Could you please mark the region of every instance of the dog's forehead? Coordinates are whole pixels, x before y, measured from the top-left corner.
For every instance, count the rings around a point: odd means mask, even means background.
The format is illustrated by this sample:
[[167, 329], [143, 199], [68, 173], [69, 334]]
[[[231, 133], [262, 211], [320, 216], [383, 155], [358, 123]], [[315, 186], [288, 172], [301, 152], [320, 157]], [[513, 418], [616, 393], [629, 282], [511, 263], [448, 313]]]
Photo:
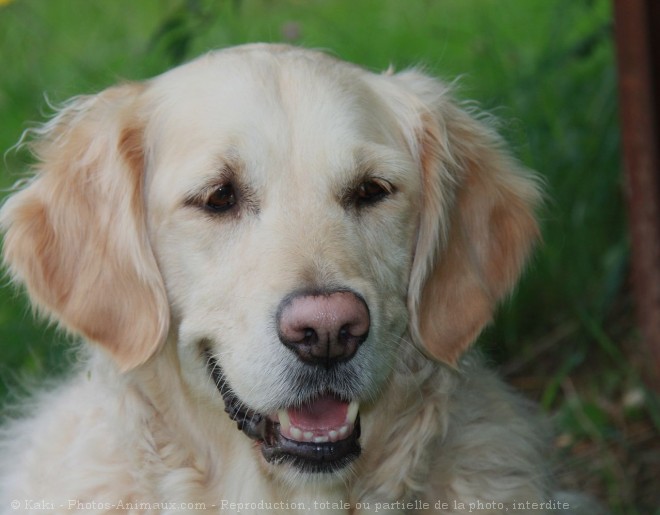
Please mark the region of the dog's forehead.
[[229, 152], [240, 157], [249, 169], [282, 168], [291, 171], [336, 161], [336, 170], [341, 168], [340, 162], [349, 162], [361, 148], [372, 145], [387, 148], [401, 147], [401, 137], [393, 117], [378, 94], [364, 79], [368, 72], [357, 67], [314, 52], [296, 51], [277, 53], [257, 49], [211, 54], [165, 74], [154, 81], [151, 90], [152, 103], [149, 138], [155, 162], [174, 163], [183, 160], [202, 174], [209, 173], [220, 165], [224, 154]]

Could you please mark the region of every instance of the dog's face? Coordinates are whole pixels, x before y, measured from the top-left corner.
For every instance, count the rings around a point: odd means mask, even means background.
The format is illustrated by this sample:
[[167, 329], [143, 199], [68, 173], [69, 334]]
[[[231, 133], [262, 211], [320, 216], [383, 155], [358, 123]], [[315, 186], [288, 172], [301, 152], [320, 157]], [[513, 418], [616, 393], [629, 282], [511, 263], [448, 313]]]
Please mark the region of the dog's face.
[[[322, 467], [343, 463], [358, 450], [355, 440], [357, 405], [375, 400], [391, 368], [408, 321], [407, 290], [415, 233], [421, 178], [413, 155], [383, 102], [352, 70], [330, 73], [303, 61], [262, 55], [226, 55], [179, 69], [155, 84], [150, 96], [178, 98], [178, 102], [164, 106], [147, 129], [153, 153], [147, 176], [146, 197], [152, 247], [159, 262], [178, 329], [179, 347], [191, 378], [204, 377], [207, 360], [217, 367], [241, 406], [263, 418], [266, 446], [286, 447], [286, 451], [272, 449], [273, 459], [297, 456], [296, 463]], [[338, 452], [336, 442], [350, 438], [353, 444]]]
[[144, 84], [123, 86], [74, 102], [43, 130], [36, 151], [41, 162], [35, 181], [8, 201], [1, 216], [6, 230], [5, 257], [16, 276], [26, 283], [33, 298], [67, 325], [107, 349], [122, 369], [130, 369], [158, 356], [162, 345], [176, 345], [182, 376], [195, 397], [222, 399], [228, 412], [274, 467], [293, 466], [306, 472], [336, 472], [360, 455], [360, 407], [373, 408], [402, 354], [416, 346], [431, 358], [453, 364], [491, 316], [495, 303], [514, 283], [537, 230], [530, 210], [538, 194], [533, 183], [500, 149], [496, 136], [451, 103], [443, 86], [419, 74], [377, 75], [317, 53], [282, 47], [255, 46], [211, 54]]

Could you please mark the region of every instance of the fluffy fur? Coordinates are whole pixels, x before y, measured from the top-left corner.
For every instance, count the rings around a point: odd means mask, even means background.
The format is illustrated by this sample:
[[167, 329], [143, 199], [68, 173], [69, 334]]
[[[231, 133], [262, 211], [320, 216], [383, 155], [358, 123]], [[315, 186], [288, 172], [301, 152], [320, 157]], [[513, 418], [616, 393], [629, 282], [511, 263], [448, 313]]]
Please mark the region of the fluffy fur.
[[[120, 85], [95, 95], [74, 98], [35, 135], [34, 152], [38, 160], [33, 179], [8, 199], [1, 212], [5, 262], [17, 282], [24, 284], [33, 303], [68, 329], [88, 339], [88, 356], [67, 382], [36, 400], [30, 415], [7, 426], [0, 455], [0, 513], [11, 513], [10, 500], [17, 500], [25, 513], [47, 504], [50, 514], [82, 509], [88, 513], [263, 512], [331, 513], [414, 512], [447, 513], [502, 513], [516, 503], [553, 501], [544, 434], [531, 409], [466, 351], [519, 276], [538, 233], [533, 212], [540, 196], [534, 176], [507, 154], [498, 135], [455, 103], [445, 85], [415, 70], [377, 75], [317, 52], [282, 46], [253, 45], [214, 52], [145, 83]], [[325, 382], [361, 403], [363, 455], [343, 470], [309, 475], [290, 466], [265, 463], [253, 441], [236, 430], [211, 379], [202, 347], [221, 365], [232, 388], [245, 405], [264, 414], [294, 404]], [[337, 379], [313, 370], [278, 341], [272, 317], [280, 301], [294, 290], [344, 288], [359, 292], [369, 306], [372, 323], [368, 338]], [[356, 185], [373, 178], [393, 186], [385, 199], [363, 208], [352, 201]], [[216, 186], [234, 184], [237, 205], [226, 213], [211, 213], [204, 203]], [[546, 509], [517, 506], [517, 513], [550, 513]]]

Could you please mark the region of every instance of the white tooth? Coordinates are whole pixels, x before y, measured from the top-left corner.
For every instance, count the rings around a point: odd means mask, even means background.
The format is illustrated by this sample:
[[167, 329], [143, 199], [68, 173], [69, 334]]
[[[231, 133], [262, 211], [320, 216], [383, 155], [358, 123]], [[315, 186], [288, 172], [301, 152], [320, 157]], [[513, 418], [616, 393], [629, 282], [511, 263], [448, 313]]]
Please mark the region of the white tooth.
[[339, 435], [338, 431], [330, 430], [328, 434], [329, 436], [330, 441], [336, 441]]
[[279, 419], [281, 431], [286, 433], [287, 432], [288, 432], [291, 426], [290, 420], [288, 414], [285, 410], [279, 410], [277, 414]]
[[356, 401], [352, 401], [349, 405], [347, 412], [346, 421], [347, 424], [353, 424], [355, 421], [357, 417], [359, 410], [359, 403]]
[[338, 431], [339, 436], [342, 437], [346, 436], [348, 432], [349, 428], [348, 425], [343, 425]]
[[302, 431], [298, 428], [294, 426], [292, 426], [289, 431], [291, 436], [294, 440], [300, 441], [301, 440], [303, 435]]
[[329, 442], [329, 437], [327, 436], [318, 436], [320, 437], [315, 437], [313, 441], [315, 442], [313, 443], [325, 443]]
[[306, 442], [307, 441], [311, 441], [314, 436], [314, 433], [312, 432], [305, 432], [304, 431], [303, 436]]

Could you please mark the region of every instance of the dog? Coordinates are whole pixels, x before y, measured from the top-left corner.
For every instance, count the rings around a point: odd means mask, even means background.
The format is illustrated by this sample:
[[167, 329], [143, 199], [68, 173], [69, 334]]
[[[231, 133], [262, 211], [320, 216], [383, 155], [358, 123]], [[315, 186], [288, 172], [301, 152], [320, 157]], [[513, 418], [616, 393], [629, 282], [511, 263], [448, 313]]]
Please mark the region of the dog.
[[0, 214], [5, 265], [38, 309], [86, 340], [80, 365], [67, 381], [35, 398], [29, 414], [8, 424], [3, 435], [0, 482], [0, 512], [99, 513], [506, 513], [551, 513], [576, 508], [555, 498], [545, 427], [531, 407], [485, 367], [471, 345], [518, 279], [539, 236], [535, 212], [541, 198], [538, 178], [514, 159], [489, 124], [453, 99], [450, 87], [416, 69], [377, 74], [316, 51], [280, 45], [254, 44], [212, 52], [146, 82], [121, 84], [95, 95], [75, 97], [33, 135], [34, 174], [7, 199]]

